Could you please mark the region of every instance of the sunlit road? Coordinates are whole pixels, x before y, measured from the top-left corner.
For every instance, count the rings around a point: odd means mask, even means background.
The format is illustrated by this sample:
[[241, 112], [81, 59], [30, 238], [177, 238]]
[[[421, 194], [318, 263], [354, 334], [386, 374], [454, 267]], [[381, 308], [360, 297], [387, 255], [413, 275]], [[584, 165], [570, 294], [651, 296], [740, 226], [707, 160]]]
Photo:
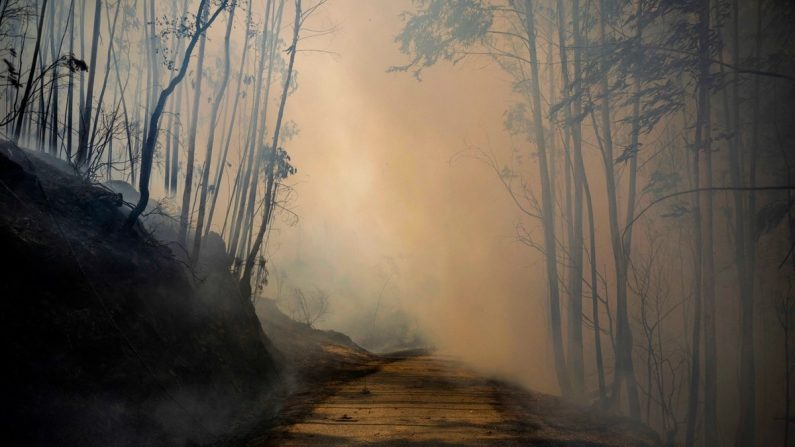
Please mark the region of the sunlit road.
[[483, 380], [439, 358], [417, 357], [388, 364], [376, 374], [348, 383], [335, 395], [318, 405], [306, 420], [290, 427], [280, 445], [291, 446], [348, 445], [354, 444], [411, 445], [481, 445], [491, 442], [495, 445], [504, 445], [504, 441], [511, 438], [500, 414], [492, 388]]
[[552, 398], [537, 400], [529, 406], [517, 404], [506, 387], [471, 372], [449, 359], [432, 355], [408, 358], [386, 364], [378, 373], [346, 383], [331, 396], [319, 402], [297, 402], [292, 405], [307, 405], [305, 418], [272, 433], [268, 441], [262, 440], [254, 445], [302, 446], [348, 446], [369, 445], [392, 446], [493, 446], [530, 445], [652, 445], [642, 441], [615, 436], [602, 422], [597, 426], [590, 418], [569, 414], [565, 416], [568, 424], [577, 426], [574, 430], [556, 423], [550, 424], [543, 413], [560, 412], [560, 406], [550, 404]]

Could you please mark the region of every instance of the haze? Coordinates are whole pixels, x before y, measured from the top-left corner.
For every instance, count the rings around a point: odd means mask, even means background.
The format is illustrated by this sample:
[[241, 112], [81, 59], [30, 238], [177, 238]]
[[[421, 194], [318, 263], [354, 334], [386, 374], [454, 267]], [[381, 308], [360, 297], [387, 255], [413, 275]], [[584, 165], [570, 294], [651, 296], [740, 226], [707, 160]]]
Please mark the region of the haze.
[[[270, 239], [271, 266], [286, 273], [286, 284], [325, 288], [331, 295], [331, 312], [319, 326], [342, 330], [357, 338], [367, 336], [383, 283], [389, 278], [381, 311], [398, 308], [407, 311], [421, 333], [439, 347], [471, 360], [474, 364], [498, 370], [551, 391], [555, 385], [543, 363], [547, 361], [541, 257], [517, 243], [514, 226], [519, 216], [497, 179], [490, 177], [488, 167], [463, 153], [476, 146], [506, 153], [515, 145], [502, 128], [504, 105], [510, 101], [510, 81], [486, 60], [430, 70], [419, 83], [413, 77], [386, 70], [404, 60], [393, 39], [401, 27], [400, 13], [411, 7], [411, 2], [375, 2], [339, 1], [313, 19], [313, 27], [335, 27], [332, 35], [306, 41], [306, 48], [330, 53], [305, 52], [298, 78], [301, 86], [286, 112], [302, 128], [291, 145], [299, 173], [290, 181], [296, 192], [289, 208], [298, 215], [298, 223], [281, 221]], [[275, 295], [273, 280], [267, 292]]]
[[[619, 416], [631, 427], [666, 445], [794, 445], [792, 397], [795, 380], [795, 184], [795, 5], [783, 0], [170, 0], [5, 0], [0, 8], [2, 116], [1, 166], [9, 229], [41, 219], [26, 207], [40, 193], [19, 179], [38, 178], [42, 193], [66, 195], [64, 217], [77, 230], [60, 238], [85, 251], [98, 272], [84, 275], [87, 285], [105, 269], [151, 279], [158, 294], [172, 286], [179, 297], [207, 297], [208, 319], [190, 329], [217, 339], [214, 349], [238, 361], [282, 371], [278, 378], [247, 377], [286, 395], [285, 409], [304, 387], [322, 389], [312, 407], [348, 399], [332, 383], [377, 382], [405, 366], [433, 383], [472, 374], [474, 383], [519, 396], [555, 395], [556, 407], [600, 418]], [[135, 311], [115, 316], [133, 327], [166, 327], [179, 334], [190, 318], [139, 324]], [[42, 253], [21, 230], [11, 234], [22, 260]], [[132, 303], [149, 303], [148, 288], [131, 288]], [[41, 180], [36, 163], [66, 175]], [[226, 369], [220, 361], [207, 363], [208, 377]], [[198, 313], [198, 299], [183, 305], [186, 314]], [[299, 423], [286, 430], [320, 435]], [[162, 271], [144, 262], [167, 257]], [[67, 269], [42, 268], [47, 279]], [[262, 397], [274, 415], [283, 407]], [[235, 396], [227, 414], [242, 411]], [[86, 297], [78, 286], [65, 296]], [[151, 259], [135, 250], [152, 246]], [[154, 344], [152, 357], [167, 358]]]

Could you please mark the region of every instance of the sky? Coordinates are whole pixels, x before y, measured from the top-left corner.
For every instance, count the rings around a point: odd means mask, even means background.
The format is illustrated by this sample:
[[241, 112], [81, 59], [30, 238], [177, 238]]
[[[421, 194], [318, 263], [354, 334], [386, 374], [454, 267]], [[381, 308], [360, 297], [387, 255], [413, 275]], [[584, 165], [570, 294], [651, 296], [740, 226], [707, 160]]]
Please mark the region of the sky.
[[402, 25], [401, 12], [412, 8], [409, 1], [332, 0], [306, 24], [311, 29], [334, 29], [333, 33], [300, 41], [296, 62], [299, 89], [289, 98], [285, 117], [296, 122], [301, 132], [286, 146], [299, 172], [290, 181], [293, 191], [288, 208], [298, 216], [297, 222], [286, 212], [274, 228], [268, 246], [272, 281], [266, 294], [276, 295], [276, 275], [283, 271], [286, 287], [323, 288], [331, 297], [331, 312], [319, 326], [349, 332], [355, 340], [367, 334], [361, 329], [371, 322], [371, 332], [389, 324], [390, 310], [406, 314], [413, 327], [443, 352], [455, 355], [490, 372], [501, 374], [540, 389], [554, 390], [546, 339], [544, 270], [540, 254], [516, 241], [516, 226], [520, 216], [498, 179], [485, 164], [468, 155], [474, 147], [503, 154], [527, 142], [510, 138], [503, 125], [503, 113], [512, 100], [510, 79], [487, 59], [465, 61], [457, 65], [441, 64], [424, 72], [421, 82], [408, 73], [386, 72], [389, 67], [407, 62], [394, 39]]

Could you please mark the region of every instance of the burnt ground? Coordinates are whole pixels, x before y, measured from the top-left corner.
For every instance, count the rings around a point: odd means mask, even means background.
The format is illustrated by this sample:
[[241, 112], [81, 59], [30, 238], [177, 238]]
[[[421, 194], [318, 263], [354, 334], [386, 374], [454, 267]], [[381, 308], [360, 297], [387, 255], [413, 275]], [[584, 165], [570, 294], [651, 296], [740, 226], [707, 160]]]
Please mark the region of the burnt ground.
[[250, 302], [242, 298], [225, 259], [205, 258], [200, 269], [188, 269], [170, 248], [155, 240], [141, 225], [128, 232], [121, 229], [125, 218], [120, 197], [107, 189], [75, 176], [61, 160], [18, 148], [12, 143], [0, 141], [0, 253], [3, 263], [0, 274], [3, 309], [0, 313], [0, 330], [4, 365], [0, 372], [0, 427], [5, 445], [131, 445], [179, 445], [216, 442], [277, 410], [281, 388], [279, 356], [265, 335]]

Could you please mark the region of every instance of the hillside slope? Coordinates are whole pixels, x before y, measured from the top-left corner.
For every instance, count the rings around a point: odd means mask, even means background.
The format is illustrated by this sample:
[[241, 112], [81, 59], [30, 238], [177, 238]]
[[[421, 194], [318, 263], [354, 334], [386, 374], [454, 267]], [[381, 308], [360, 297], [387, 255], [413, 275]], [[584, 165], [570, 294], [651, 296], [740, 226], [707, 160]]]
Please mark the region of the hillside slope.
[[234, 279], [223, 269], [224, 261], [204, 260], [202, 272], [190, 272], [166, 249], [139, 227], [131, 232], [120, 231], [124, 219], [119, 196], [58, 169], [56, 160], [20, 149], [8, 142], [0, 142], [0, 245], [5, 266], [2, 270], [3, 308], [1, 322], [5, 359], [2, 384], [4, 440], [12, 445], [133, 445], [210, 443], [276, 409], [274, 398], [279, 375], [275, 351], [266, 337], [250, 303], [239, 296]]

